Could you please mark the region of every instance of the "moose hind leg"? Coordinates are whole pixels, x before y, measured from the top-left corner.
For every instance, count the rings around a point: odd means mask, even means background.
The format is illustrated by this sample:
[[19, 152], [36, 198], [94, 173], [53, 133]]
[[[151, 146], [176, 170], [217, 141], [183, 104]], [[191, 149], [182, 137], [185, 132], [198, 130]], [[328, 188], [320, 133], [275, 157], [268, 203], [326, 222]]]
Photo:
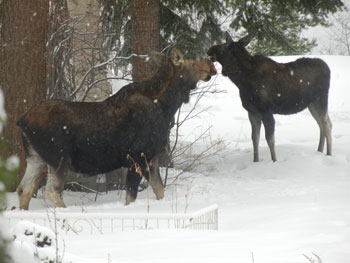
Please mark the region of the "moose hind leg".
[[157, 156], [155, 157], [154, 157], [152, 161], [152, 165], [150, 167], [150, 172], [149, 181], [153, 191], [156, 196], [157, 200], [165, 198], [164, 197], [164, 187], [162, 179], [160, 175], [159, 166], [159, 157]]
[[319, 140], [318, 151], [323, 153], [324, 149], [325, 140], [327, 140], [327, 155], [331, 155], [332, 153], [332, 138], [331, 134], [332, 128], [332, 124], [328, 114], [327, 109], [324, 108], [326, 107], [322, 107], [318, 104], [311, 103], [308, 108], [310, 112], [316, 121], [320, 129], [320, 138]]
[[272, 114], [265, 114], [262, 119], [264, 125], [265, 131], [265, 137], [270, 150], [271, 156], [272, 161], [275, 162], [277, 161], [275, 149], [275, 138], [274, 134], [275, 128], [275, 122], [274, 118]]
[[329, 116], [327, 111], [325, 118], [325, 129], [327, 144], [327, 155], [332, 155], [332, 123], [329, 117]]
[[62, 193], [64, 186], [66, 174], [66, 170], [61, 168], [57, 169], [52, 168], [54, 167], [49, 166], [49, 170], [48, 175], [47, 182], [45, 190], [45, 198], [49, 200], [53, 203], [54, 207], [66, 207], [66, 206], [63, 201], [62, 197]]
[[260, 114], [258, 113], [254, 113], [248, 112], [248, 114], [252, 129], [252, 137], [254, 156], [254, 162], [258, 162], [259, 160], [259, 142], [260, 138], [261, 120], [262, 120]]
[[40, 183], [47, 174], [47, 167], [46, 163], [45, 163], [34, 149], [30, 147], [28, 153], [26, 160], [27, 164], [26, 170], [21, 182], [17, 188], [16, 192], [18, 196], [19, 202], [19, 208], [21, 209], [28, 210], [30, 201], [34, 192], [36, 192], [40, 185]]

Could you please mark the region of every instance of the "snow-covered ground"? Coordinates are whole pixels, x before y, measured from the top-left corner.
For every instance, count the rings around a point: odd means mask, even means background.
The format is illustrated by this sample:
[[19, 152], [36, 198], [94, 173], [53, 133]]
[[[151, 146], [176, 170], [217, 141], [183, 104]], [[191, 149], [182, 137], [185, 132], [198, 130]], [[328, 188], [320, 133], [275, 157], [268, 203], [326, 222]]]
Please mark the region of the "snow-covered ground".
[[[276, 116], [276, 147], [278, 162], [274, 163], [270, 160], [270, 154], [262, 132], [260, 147], [260, 163], [253, 163], [252, 143], [250, 137], [250, 126], [246, 111], [242, 108], [237, 88], [227, 79], [218, 74], [210, 84], [226, 93], [209, 94], [201, 100], [200, 108], [211, 107], [198, 117], [186, 122], [181, 129], [181, 142], [188, 142], [195, 138], [210, 126], [210, 142], [224, 141], [217, 146], [219, 151], [210, 156], [190, 173], [182, 174], [176, 185], [171, 178], [163, 200], [157, 201], [152, 193], [150, 199], [150, 213], [171, 213], [176, 211], [180, 213], [194, 211], [212, 204], [219, 204], [219, 231], [189, 230], [143, 230], [108, 233], [91, 235], [87, 233], [62, 235], [58, 238], [64, 238], [64, 262], [83, 263], [136, 262], [169, 263], [192, 262], [287, 263], [303, 263], [311, 262], [304, 255], [314, 259], [318, 256], [323, 262], [340, 263], [350, 262], [350, 83], [350, 57], [338, 57], [328, 56], [323, 58], [330, 66], [332, 74], [329, 103], [330, 117], [333, 123], [333, 156], [327, 156], [316, 151], [319, 138], [319, 129], [315, 121], [307, 110], [292, 116]], [[125, 193], [120, 191], [99, 196], [96, 203], [94, 194], [64, 192], [64, 199], [68, 207], [61, 212], [83, 211], [87, 212], [146, 213], [148, 200], [146, 190], [140, 193], [136, 202], [128, 206], [124, 206]], [[30, 210], [45, 213], [45, 202], [40, 198], [31, 200]], [[15, 194], [11, 192], [8, 196], [8, 207], [17, 206], [18, 202]], [[296, 59], [296, 57], [277, 57], [276, 60], [283, 62]], [[199, 148], [205, 148], [210, 143], [208, 139], [200, 142]], [[172, 175], [176, 175], [179, 170], [171, 170]], [[21, 253], [17, 246], [17, 254]]]

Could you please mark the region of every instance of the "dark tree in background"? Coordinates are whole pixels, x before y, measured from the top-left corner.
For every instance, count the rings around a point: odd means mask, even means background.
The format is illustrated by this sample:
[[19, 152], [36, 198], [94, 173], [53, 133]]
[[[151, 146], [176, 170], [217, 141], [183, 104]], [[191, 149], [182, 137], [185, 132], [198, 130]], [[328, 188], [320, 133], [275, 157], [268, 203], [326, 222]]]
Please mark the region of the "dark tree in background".
[[[103, 7], [102, 15], [103, 21], [103, 27], [117, 34], [107, 37], [107, 42], [111, 49], [123, 56], [128, 56], [133, 53], [134, 45], [134, 30], [142, 24], [141, 19], [151, 19], [151, 24], [159, 21], [158, 30], [160, 30], [160, 45], [159, 50], [169, 51], [170, 47], [175, 47], [183, 51], [186, 55], [198, 57], [204, 54], [206, 47], [215, 41], [221, 39], [220, 25], [219, 20], [226, 12], [223, 3], [219, 0], [204, 1], [200, 0], [165, 0], [149, 1], [135, 0], [131, 1], [107, 0], [100, 0]], [[150, 7], [156, 3], [160, 7], [149, 8], [138, 13], [137, 21], [133, 21], [137, 7], [142, 2], [147, 3], [146, 7]], [[148, 15], [145, 11], [151, 12]], [[144, 38], [143, 42], [148, 42]]]
[[[204, 55], [206, 51], [213, 43], [223, 41], [225, 36], [222, 31], [229, 30], [234, 37], [238, 38], [247, 33], [251, 34], [255, 40], [250, 46], [251, 50], [266, 55], [287, 55], [308, 53], [317, 44], [313, 41], [300, 37], [303, 30], [316, 25], [326, 25], [327, 14], [334, 13], [343, 7], [342, 1], [338, 0], [258, 0], [251, 1], [231, 0], [222, 1], [218, 0], [205, 1], [201, 0], [160, 0], [160, 15], [161, 49], [171, 46], [175, 46], [190, 56], [200, 57]], [[121, 54], [128, 55], [132, 53], [130, 46], [131, 15], [132, 9], [131, 1], [122, 1], [100, 0], [105, 9], [105, 20], [117, 27], [115, 32], [119, 32], [114, 40], [119, 40], [122, 35], [124, 40], [120, 47]]]
[[47, 28], [49, 4], [49, 0], [4, 0], [2, 4], [2, 20], [0, 46], [0, 87], [4, 93], [5, 101], [5, 108], [7, 115], [7, 119], [3, 134], [4, 139], [8, 150], [7, 155], [15, 155], [19, 157], [21, 161], [20, 174], [24, 172], [24, 153], [20, 133], [16, 126], [17, 119], [32, 106], [45, 99], [46, 95], [46, 59], [45, 61]]
[[341, 0], [258, 0], [252, 1], [226, 0], [227, 7], [233, 10], [233, 19], [230, 27], [241, 36], [243, 34], [242, 29], [254, 36], [255, 41], [251, 47], [252, 51], [258, 52], [267, 55], [296, 55], [308, 53], [316, 45], [315, 41], [304, 38], [301, 35], [302, 31], [310, 27], [318, 25], [328, 26], [326, 19], [329, 13], [334, 13], [341, 9], [344, 5]]
[[193, 0], [189, 1], [185, 0], [161, 0], [161, 16], [162, 48], [174, 46], [182, 51], [190, 57], [202, 57], [206, 52], [207, 48], [211, 46], [215, 41], [219, 41], [222, 39], [223, 35], [221, 31], [221, 26], [226, 20], [228, 12], [221, 0], [204, 1], [198, 0]]

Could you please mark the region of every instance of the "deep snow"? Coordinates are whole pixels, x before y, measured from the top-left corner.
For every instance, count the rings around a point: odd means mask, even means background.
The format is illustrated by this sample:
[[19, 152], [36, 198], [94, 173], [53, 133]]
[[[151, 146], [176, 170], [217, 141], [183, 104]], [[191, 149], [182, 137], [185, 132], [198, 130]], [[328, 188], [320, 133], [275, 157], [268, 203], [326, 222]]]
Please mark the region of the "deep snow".
[[[309, 262], [303, 254], [315, 258], [314, 252], [323, 262], [340, 263], [350, 262], [350, 106], [349, 72], [350, 57], [327, 56], [322, 58], [330, 65], [332, 74], [329, 103], [330, 117], [333, 123], [333, 156], [327, 156], [316, 151], [319, 137], [319, 129], [315, 121], [307, 110], [295, 115], [285, 116], [275, 115], [276, 123], [276, 148], [278, 163], [273, 163], [270, 159], [270, 154], [262, 132], [260, 146], [260, 163], [253, 163], [252, 143], [250, 137], [250, 126], [246, 111], [242, 108], [237, 89], [230, 81], [219, 74], [209, 83], [226, 93], [209, 94], [201, 100], [200, 109], [211, 108], [198, 117], [186, 122], [181, 128], [181, 140], [183, 144], [194, 139], [211, 125], [210, 137], [199, 141], [197, 147], [193, 147], [193, 153], [208, 146], [212, 141], [223, 140], [216, 147], [219, 151], [205, 160], [190, 173], [183, 174], [177, 182], [172, 182], [181, 167], [177, 166], [177, 170], [170, 170], [173, 176], [166, 190], [164, 199], [157, 202], [152, 192], [150, 203], [150, 212], [163, 213], [193, 211], [215, 203], [219, 205], [219, 231], [175, 230], [148, 230], [130, 231], [89, 235], [88, 233], [61, 235], [65, 240], [64, 262], [84, 263], [135, 262], [169, 263], [192, 262], [286, 263]], [[119, 191], [100, 196], [94, 203], [94, 194], [64, 192], [64, 199], [68, 207], [61, 212], [79, 211], [90, 212], [145, 213], [147, 209], [147, 191], [141, 192], [136, 202], [128, 206], [124, 206], [125, 193]], [[44, 201], [40, 198], [31, 200], [30, 210], [46, 213]], [[15, 194], [11, 192], [8, 196], [8, 207], [17, 206], [18, 202]], [[282, 62], [293, 60], [297, 57], [276, 57], [275, 59]], [[21, 249], [16, 248], [15, 253], [20, 254]], [[183, 110], [190, 109], [189, 104]], [[196, 100], [192, 96], [191, 103]]]

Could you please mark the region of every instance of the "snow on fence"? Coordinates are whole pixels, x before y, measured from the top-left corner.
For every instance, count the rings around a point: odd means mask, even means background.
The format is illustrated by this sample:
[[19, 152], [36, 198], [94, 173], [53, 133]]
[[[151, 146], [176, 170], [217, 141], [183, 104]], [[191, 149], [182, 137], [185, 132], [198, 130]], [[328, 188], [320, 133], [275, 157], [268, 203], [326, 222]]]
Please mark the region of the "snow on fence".
[[129, 214], [107, 213], [71, 213], [57, 212], [54, 210], [49, 210], [45, 213], [22, 211], [8, 211], [3, 213], [8, 222], [10, 227], [12, 227], [21, 220], [27, 220], [40, 225], [53, 228], [55, 223], [57, 227], [67, 232], [71, 231], [75, 233], [84, 232], [89, 232], [92, 234], [96, 232], [102, 233], [120, 230], [155, 229], [191, 229], [214, 230], [218, 230], [218, 205], [213, 205], [193, 213], [179, 214], [163, 214], [159, 213], [155, 214], [150, 213], [142, 214]]

